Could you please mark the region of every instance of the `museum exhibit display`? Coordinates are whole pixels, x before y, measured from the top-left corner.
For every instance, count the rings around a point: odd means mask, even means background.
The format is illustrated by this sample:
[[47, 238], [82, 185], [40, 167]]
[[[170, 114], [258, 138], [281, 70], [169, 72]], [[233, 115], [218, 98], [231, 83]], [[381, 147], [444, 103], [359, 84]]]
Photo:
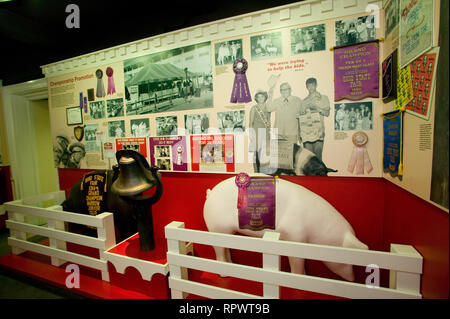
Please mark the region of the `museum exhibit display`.
[[[448, 115], [448, 90], [440, 85], [442, 74], [448, 74], [448, 16], [440, 14], [449, 4], [438, 0], [305, 0], [159, 34], [40, 66], [45, 77], [41, 82], [1, 87], [0, 105], [6, 122], [0, 121], [1, 176], [12, 181], [0, 207], [0, 218], [10, 233], [6, 240], [12, 252], [0, 257], [0, 267], [89, 298], [190, 299], [233, 299], [238, 298], [309, 299], [360, 298], [377, 299], [425, 299], [448, 298], [448, 162], [448, 124], [441, 120]], [[47, 100], [49, 122], [47, 143], [30, 138], [43, 127], [29, 124], [37, 114], [26, 109], [28, 99], [36, 95], [37, 85]], [[67, 282], [68, 270], [77, 265], [82, 286]], [[56, 173], [57, 189], [47, 189], [43, 184], [52, 169]], [[40, 167], [43, 161], [51, 166], [48, 170]]]

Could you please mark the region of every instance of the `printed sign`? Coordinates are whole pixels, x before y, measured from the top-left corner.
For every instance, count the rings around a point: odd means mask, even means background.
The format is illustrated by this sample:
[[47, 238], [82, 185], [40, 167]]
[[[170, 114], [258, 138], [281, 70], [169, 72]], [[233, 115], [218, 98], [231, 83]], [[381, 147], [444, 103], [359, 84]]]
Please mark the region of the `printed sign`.
[[371, 42], [363, 44], [337, 48], [334, 51], [335, 93], [335, 101], [339, 101], [343, 99], [356, 100], [360, 100], [369, 97], [379, 97], [378, 57], [379, 58], [378, 42]]
[[218, 135], [201, 135], [191, 136], [191, 160], [192, 162], [191, 167], [192, 171], [206, 171], [233, 172], [235, 171], [234, 148], [234, 136], [231, 134], [220, 134]]
[[150, 152], [151, 166], [158, 166], [162, 170], [184, 171], [188, 171], [188, 166], [187, 159], [188, 159], [186, 143], [186, 136], [168, 136], [164, 137], [149, 137]]
[[250, 184], [247, 188], [247, 207], [244, 209], [239, 209], [239, 228], [242, 229], [261, 230], [266, 228], [271, 229], [275, 229], [275, 177], [250, 177]]
[[107, 191], [107, 172], [101, 173], [95, 172], [93, 173], [86, 174], [83, 178], [81, 185], [81, 189], [83, 197], [86, 201], [87, 210], [91, 216], [96, 216], [99, 212], [103, 212], [105, 209], [105, 195]]

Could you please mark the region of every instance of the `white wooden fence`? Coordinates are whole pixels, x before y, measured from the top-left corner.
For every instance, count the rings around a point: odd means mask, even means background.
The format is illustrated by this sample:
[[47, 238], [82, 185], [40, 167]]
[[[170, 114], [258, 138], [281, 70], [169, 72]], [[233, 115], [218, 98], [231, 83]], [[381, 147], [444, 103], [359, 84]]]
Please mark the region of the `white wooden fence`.
[[[178, 222], [173, 222], [164, 227], [168, 246], [167, 258], [170, 272], [169, 282], [172, 298], [183, 298], [189, 293], [210, 298], [261, 298], [261, 296], [254, 295], [217, 287], [189, 280], [187, 268], [250, 280], [263, 283], [263, 298], [279, 298], [280, 286], [348, 298], [421, 298], [420, 289], [420, 280], [423, 262], [422, 257], [412, 246], [391, 244], [391, 252], [374, 251], [285, 241], [279, 240], [279, 233], [273, 232], [266, 232], [264, 238], [256, 238], [184, 229], [184, 223]], [[284, 272], [280, 272], [280, 256], [287, 256], [357, 265], [361, 266], [376, 265], [381, 269], [390, 269], [390, 283], [389, 288], [372, 286], [363, 284]], [[262, 268], [224, 262], [193, 256], [186, 255], [183, 249], [185, 242], [189, 242], [249, 251], [259, 252], [263, 254], [263, 264]]]
[[[12, 253], [17, 255], [25, 251], [31, 251], [51, 257], [51, 264], [58, 267], [66, 262], [71, 262], [96, 269], [100, 270], [102, 275], [102, 280], [109, 281], [109, 274], [104, 252], [115, 245], [115, 236], [113, 214], [105, 212], [95, 216], [86, 215], [62, 211], [61, 203], [65, 200], [65, 191], [59, 191], [50, 193], [39, 195], [24, 199], [8, 202], [4, 204], [9, 218], [6, 222], [7, 227], [11, 230], [11, 235], [8, 239], [8, 243], [12, 248]], [[100, 259], [95, 258], [67, 251], [66, 246], [66, 242], [70, 242], [98, 249], [100, 253]], [[97, 229], [97, 238], [73, 233], [66, 231], [66, 225], [67, 222], [96, 227]], [[49, 246], [47, 246], [27, 241], [27, 233], [44, 236], [49, 238]], [[24, 222], [26, 216], [32, 216], [46, 218], [48, 222], [47, 225], [41, 226], [32, 225]], [[53, 205], [45, 208], [36, 207], [53, 200]]]

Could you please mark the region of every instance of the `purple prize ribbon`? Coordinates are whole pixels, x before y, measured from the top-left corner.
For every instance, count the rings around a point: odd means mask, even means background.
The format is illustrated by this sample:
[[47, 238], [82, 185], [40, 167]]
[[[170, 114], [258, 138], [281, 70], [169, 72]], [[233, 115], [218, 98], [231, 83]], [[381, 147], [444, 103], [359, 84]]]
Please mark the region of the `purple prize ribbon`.
[[83, 102], [84, 106], [84, 112], [87, 113], [88, 111], [87, 104], [88, 106], [87, 101], [87, 97], [83, 97], [83, 100], [84, 104]]
[[235, 181], [236, 186], [237, 184], [238, 190], [238, 195], [237, 208], [240, 209], [246, 209], [248, 204], [247, 192], [247, 188], [250, 184], [251, 180], [249, 175], [245, 173], [240, 173], [236, 176]]
[[79, 94], [80, 108], [82, 111], [84, 106], [83, 97], [83, 93], [81, 91]]
[[109, 66], [106, 70], [106, 74], [108, 77], [108, 85], [107, 94], [113, 94], [116, 92], [115, 87], [113, 75], [113, 69], [110, 67]]
[[233, 103], [246, 103], [252, 101], [246, 75], [245, 73], [248, 67], [248, 63], [244, 58], [239, 58], [234, 61], [233, 65], [233, 69], [235, 76], [231, 97], [230, 102]]

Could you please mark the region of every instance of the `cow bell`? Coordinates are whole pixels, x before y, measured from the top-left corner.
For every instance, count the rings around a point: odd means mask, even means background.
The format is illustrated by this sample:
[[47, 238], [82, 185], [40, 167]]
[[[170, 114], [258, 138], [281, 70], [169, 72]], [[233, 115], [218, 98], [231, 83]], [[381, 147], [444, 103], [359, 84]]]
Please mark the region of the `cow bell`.
[[134, 196], [139, 194], [149, 189], [154, 186], [156, 182], [150, 172], [141, 164], [135, 158], [126, 156], [122, 156], [119, 160], [119, 174], [117, 179], [113, 183], [111, 187], [111, 191], [121, 196]]

